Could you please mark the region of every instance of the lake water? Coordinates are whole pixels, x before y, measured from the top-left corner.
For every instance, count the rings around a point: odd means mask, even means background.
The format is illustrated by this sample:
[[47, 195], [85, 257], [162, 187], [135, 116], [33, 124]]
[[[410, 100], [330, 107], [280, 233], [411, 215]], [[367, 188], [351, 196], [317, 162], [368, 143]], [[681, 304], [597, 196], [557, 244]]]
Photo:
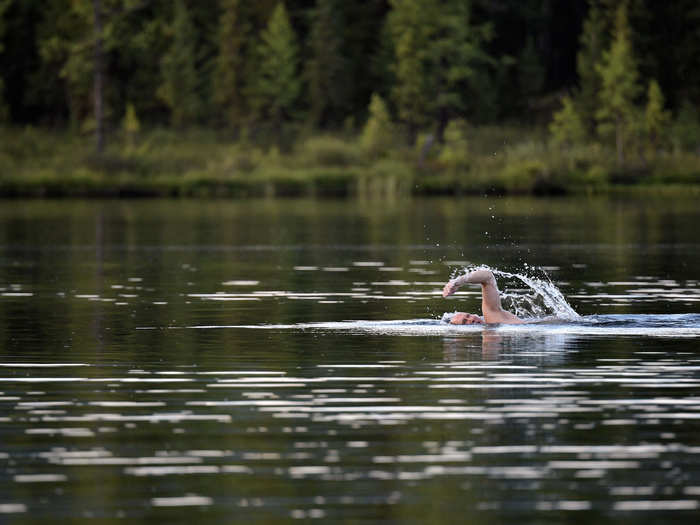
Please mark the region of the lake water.
[[[168, 523], [283, 523], [291, 520], [358, 523], [538, 523], [697, 522], [700, 500], [700, 209], [695, 198], [611, 197], [559, 199], [495, 198], [354, 201], [272, 200], [248, 201], [2, 201], [0, 207], [0, 521], [12, 523], [113, 521]], [[455, 298], [441, 299], [442, 283], [466, 264], [486, 264], [504, 271], [551, 279], [581, 318], [510, 326], [448, 326], [438, 321], [445, 311], [480, 311], [479, 289], [462, 288]], [[500, 278], [512, 308], [532, 291], [519, 279]]]

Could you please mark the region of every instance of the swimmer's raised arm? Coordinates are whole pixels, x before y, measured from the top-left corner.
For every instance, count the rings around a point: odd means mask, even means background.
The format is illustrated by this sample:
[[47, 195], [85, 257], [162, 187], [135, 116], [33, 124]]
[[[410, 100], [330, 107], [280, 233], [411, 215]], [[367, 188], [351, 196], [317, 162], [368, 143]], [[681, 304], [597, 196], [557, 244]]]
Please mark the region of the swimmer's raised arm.
[[451, 280], [443, 287], [443, 298], [453, 294], [462, 286], [467, 283], [476, 284], [486, 284], [493, 281], [494, 287], [496, 284], [494, 274], [489, 270], [476, 270]]
[[493, 274], [490, 270], [477, 270], [451, 280], [444, 286], [442, 296], [447, 297], [453, 294], [457, 289], [465, 284], [480, 284], [482, 288], [482, 314], [486, 323], [520, 323], [522, 322], [518, 317], [502, 308], [500, 300], [500, 296], [495, 278]]

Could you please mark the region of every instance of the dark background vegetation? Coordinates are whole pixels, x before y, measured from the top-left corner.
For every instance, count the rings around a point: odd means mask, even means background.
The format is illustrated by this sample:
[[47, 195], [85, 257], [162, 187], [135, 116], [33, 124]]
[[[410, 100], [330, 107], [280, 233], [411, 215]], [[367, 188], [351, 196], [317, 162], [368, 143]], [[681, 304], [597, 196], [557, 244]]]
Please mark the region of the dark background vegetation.
[[0, 189], [6, 194], [124, 192], [165, 194], [210, 193], [349, 193], [375, 186], [391, 191], [416, 193], [596, 191], [619, 183], [694, 183], [698, 181], [700, 73], [700, 5], [692, 0], [657, 2], [650, 0], [371, 0], [351, 2], [342, 0], [226, 0], [202, 2], [187, 0], [0, 0], [0, 176]]

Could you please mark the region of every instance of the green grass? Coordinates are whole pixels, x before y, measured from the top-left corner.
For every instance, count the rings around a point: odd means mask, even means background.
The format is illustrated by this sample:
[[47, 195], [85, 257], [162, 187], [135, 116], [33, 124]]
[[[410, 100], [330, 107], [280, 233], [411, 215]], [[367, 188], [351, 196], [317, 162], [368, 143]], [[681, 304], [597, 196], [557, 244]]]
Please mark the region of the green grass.
[[556, 194], [618, 191], [622, 188], [656, 187], [670, 185], [689, 188], [700, 186], [700, 156], [688, 152], [658, 153], [651, 158], [629, 160], [622, 169], [616, 165], [614, 151], [595, 143], [562, 150], [549, 144], [544, 130], [513, 126], [467, 127], [456, 155], [454, 147], [446, 155], [437, 144], [426, 154], [417, 147], [400, 146], [379, 156], [363, 149], [356, 138], [325, 135], [303, 137], [287, 152], [234, 140], [222, 133], [203, 129], [180, 132], [164, 129], [153, 129], [138, 136], [129, 144], [114, 135], [104, 154], [95, 154], [91, 138], [33, 128], [0, 129], [0, 196], [189, 196], [206, 197], [229, 196], [343, 196], [382, 197], [415, 194]]

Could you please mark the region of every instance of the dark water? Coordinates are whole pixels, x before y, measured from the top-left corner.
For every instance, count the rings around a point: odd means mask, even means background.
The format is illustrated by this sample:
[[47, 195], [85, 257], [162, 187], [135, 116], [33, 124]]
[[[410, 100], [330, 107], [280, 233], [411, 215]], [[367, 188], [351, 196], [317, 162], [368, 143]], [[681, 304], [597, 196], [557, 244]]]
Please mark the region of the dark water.
[[[694, 199], [668, 198], [392, 200], [388, 201], [273, 201], [1, 202], [0, 214], [0, 522], [132, 522], [283, 523], [294, 519], [355, 523], [531, 523], [696, 522], [700, 504], [700, 235], [700, 209]], [[518, 273], [542, 266], [582, 319], [516, 326], [447, 326], [437, 321], [444, 311], [479, 309], [478, 289], [465, 289], [455, 299], [443, 300], [438, 293], [452, 271], [471, 262]], [[502, 279], [500, 286], [517, 297], [528, 292], [521, 281]]]

